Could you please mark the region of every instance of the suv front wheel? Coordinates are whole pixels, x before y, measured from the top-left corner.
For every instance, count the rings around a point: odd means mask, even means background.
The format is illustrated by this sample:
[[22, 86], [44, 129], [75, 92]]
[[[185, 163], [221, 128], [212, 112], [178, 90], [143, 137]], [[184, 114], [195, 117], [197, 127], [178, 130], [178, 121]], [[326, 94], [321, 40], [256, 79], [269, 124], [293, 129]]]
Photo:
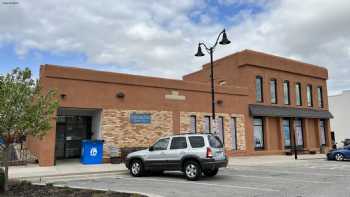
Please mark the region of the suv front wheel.
[[184, 171], [185, 175], [188, 180], [194, 181], [199, 179], [202, 173], [201, 169], [198, 163], [194, 161], [189, 161], [185, 163], [184, 167]]
[[131, 161], [129, 170], [131, 175], [137, 177], [142, 176], [144, 172], [143, 163], [139, 160], [134, 160], [132, 161]]
[[218, 172], [219, 169], [217, 168], [213, 169], [208, 169], [203, 171], [204, 175], [210, 177], [211, 177], [215, 176]]

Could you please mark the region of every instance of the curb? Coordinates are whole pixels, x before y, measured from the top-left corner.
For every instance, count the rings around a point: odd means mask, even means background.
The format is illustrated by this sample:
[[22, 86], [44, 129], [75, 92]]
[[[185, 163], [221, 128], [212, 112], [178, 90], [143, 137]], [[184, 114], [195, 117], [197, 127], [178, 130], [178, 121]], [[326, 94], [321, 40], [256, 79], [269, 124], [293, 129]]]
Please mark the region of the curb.
[[[151, 197], [163, 197], [163, 196], [152, 194], [150, 194], [142, 192], [131, 191], [125, 190], [117, 190], [101, 189], [93, 189], [88, 187], [76, 186], [68, 186], [61, 184], [53, 184], [54, 187], [58, 187], [62, 188], [67, 187], [75, 189], [91, 190], [100, 191], [105, 191], [105, 192], [109, 191], [123, 193], [133, 194], [137, 194], [146, 196]], [[46, 186], [46, 184], [44, 183], [33, 183], [33, 185], [37, 185]]]
[[45, 178], [59, 177], [68, 176], [81, 175], [98, 174], [107, 174], [112, 173], [121, 174], [129, 172], [126, 170], [128, 169], [125, 169], [121, 170], [113, 170], [109, 171], [91, 172], [86, 172], [70, 173], [52, 174], [47, 175], [31, 176], [27, 176], [11, 178], [12, 179], [31, 179], [40, 178], [47, 177]]

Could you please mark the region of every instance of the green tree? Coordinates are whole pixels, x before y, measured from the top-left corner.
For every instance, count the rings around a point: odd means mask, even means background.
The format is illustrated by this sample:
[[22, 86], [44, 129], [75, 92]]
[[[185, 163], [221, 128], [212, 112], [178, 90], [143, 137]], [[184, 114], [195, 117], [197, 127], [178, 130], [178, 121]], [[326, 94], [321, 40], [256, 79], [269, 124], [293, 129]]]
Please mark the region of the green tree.
[[29, 135], [37, 137], [43, 137], [51, 127], [50, 122], [59, 104], [55, 98], [55, 90], [49, 90], [45, 92], [41, 90], [39, 81], [33, 79], [32, 74], [29, 68], [22, 69], [16, 68], [10, 73], [0, 76], [0, 137], [4, 142], [1, 146], [3, 157], [2, 155], [5, 178], [2, 188], [4, 191], [8, 191], [8, 160], [10, 147], [15, 143], [21, 142]]

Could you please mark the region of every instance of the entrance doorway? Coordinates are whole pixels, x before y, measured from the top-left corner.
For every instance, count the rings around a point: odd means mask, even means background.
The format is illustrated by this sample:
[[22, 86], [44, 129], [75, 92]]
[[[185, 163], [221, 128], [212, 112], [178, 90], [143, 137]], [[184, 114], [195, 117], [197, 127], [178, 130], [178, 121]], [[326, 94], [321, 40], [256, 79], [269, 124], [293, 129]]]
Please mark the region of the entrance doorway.
[[81, 141], [87, 139], [91, 139], [92, 134], [91, 129], [91, 116], [58, 116], [56, 126], [56, 158], [59, 159], [76, 158], [80, 157], [81, 151]]
[[99, 139], [100, 123], [100, 118], [101, 110], [95, 109], [66, 108], [59, 108], [56, 119], [56, 137], [55, 156], [56, 160], [59, 159], [81, 158], [81, 140]]

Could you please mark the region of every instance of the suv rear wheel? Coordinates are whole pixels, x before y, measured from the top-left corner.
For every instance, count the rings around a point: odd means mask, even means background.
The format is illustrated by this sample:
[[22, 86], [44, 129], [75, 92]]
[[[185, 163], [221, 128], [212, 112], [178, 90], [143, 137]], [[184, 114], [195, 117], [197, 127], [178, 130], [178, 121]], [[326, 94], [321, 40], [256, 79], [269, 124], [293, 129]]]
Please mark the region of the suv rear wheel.
[[206, 176], [211, 177], [215, 176], [218, 172], [219, 169], [217, 168], [213, 169], [211, 169], [203, 170], [204, 175]]
[[131, 160], [129, 171], [131, 175], [137, 177], [142, 176], [144, 172], [143, 163], [139, 160], [133, 160], [132, 162]]
[[189, 161], [185, 163], [184, 167], [184, 171], [185, 175], [188, 180], [194, 181], [199, 179], [202, 173], [201, 169], [198, 163], [194, 161]]

